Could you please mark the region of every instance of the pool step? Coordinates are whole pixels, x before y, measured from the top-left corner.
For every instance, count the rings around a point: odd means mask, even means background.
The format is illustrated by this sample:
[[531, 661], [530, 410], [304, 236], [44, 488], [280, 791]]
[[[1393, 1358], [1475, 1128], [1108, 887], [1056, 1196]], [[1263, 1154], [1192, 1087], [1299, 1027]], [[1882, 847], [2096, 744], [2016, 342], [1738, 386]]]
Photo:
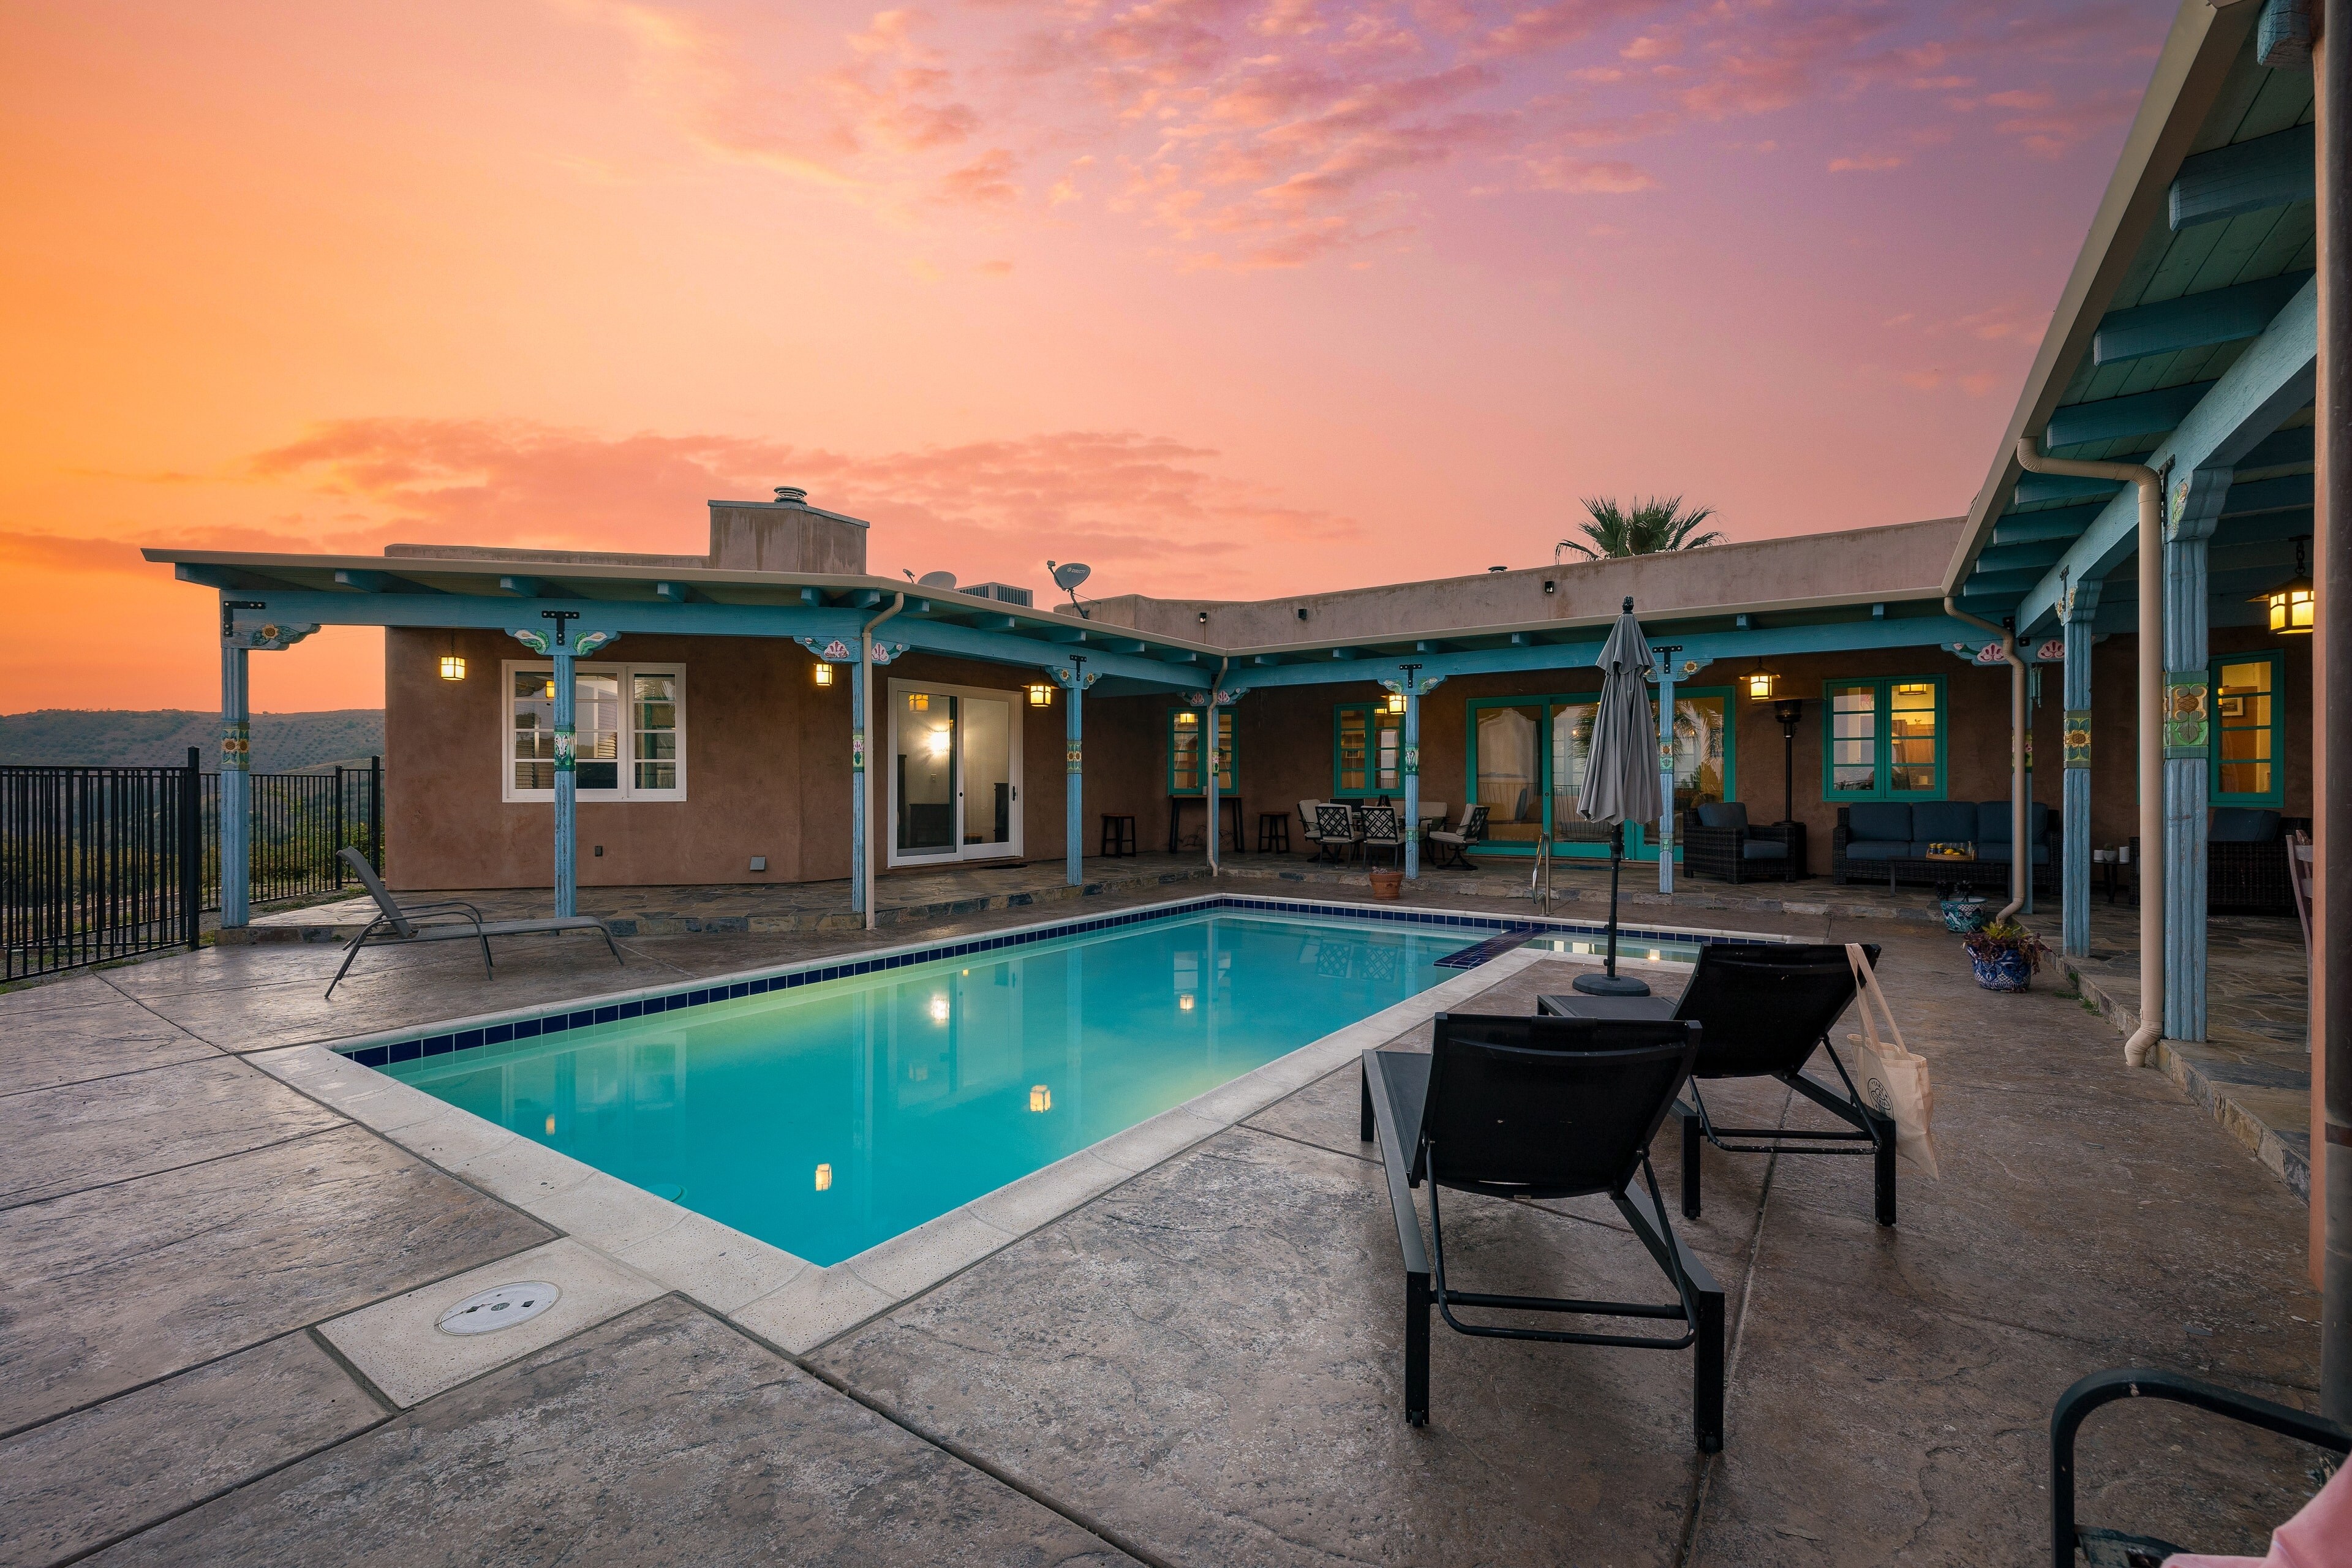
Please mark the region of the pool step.
[[1434, 961], [1435, 966], [1466, 970], [1479, 966], [1525, 945], [1539, 934], [1538, 928], [1532, 925], [1515, 925], [1492, 937]]

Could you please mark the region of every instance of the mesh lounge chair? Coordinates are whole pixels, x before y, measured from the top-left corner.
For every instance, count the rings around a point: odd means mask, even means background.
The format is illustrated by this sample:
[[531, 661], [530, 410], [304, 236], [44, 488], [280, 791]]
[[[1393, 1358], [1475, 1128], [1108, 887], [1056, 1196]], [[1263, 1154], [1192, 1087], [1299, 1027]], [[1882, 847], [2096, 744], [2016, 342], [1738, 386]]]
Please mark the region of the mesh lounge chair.
[[344, 847], [338, 856], [355, 873], [378, 907], [379, 913], [349, 945], [342, 963], [326, 991], [328, 1000], [364, 944], [388, 945], [446, 940], [479, 941], [487, 973], [493, 973], [488, 937], [592, 929], [604, 936], [617, 964], [624, 963], [609, 930], [602, 921], [586, 915], [485, 922], [476, 906], [456, 900], [405, 907], [395, 902], [371, 865], [355, 848]]
[[[1670, 1229], [1647, 1152], [1699, 1049], [1700, 1029], [1687, 1023], [1439, 1015], [1431, 1054], [1381, 1048], [1364, 1052], [1360, 1136], [1379, 1139], [1406, 1275], [1405, 1400], [1407, 1422], [1423, 1426], [1428, 1415], [1429, 1310], [1433, 1303], [1450, 1329], [1467, 1335], [1624, 1348], [1695, 1351], [1695, 1428], [1699, 1450], [1722, 1448], [1724, 1298], [1711, 1274]], [[1455, 1289], [1447, 1281], [1439, 1188], [1533, 1200], [1606, 1194], [1677, 1292], [1675, 1303], [1658, 1304], [1499, 1295]], [[1529, 1329], [1462, 1321], [1457, 1308], [1680, 1321], [1682, 1333], [1635, 1335]], [[1430, 1234], [1426, 1249], [1410, 1188], [1430, 1185]]]
[[1427, 840], [1432, 848], [1431, 869], [1450, 864], [1462, 868], [1475, 868], [1467, 858], [1467, 846], [1485, 839], [1489, 808], [1483, 805], [1466, 805], [1460, 822], [1452, 831], [1439, 827], [1428, 833]]
[[[1853, 974], [1842, 944], [1741, 943], [1705, 945], [1681, 998], [1598, 998], [1580, 994], [1540, 996], [1538, 1011], [1551, 1016], [1669, 1018], [1700, 1024], [1705, 1040], [1691, 1076], [1690, 1104], [1674, 1107], [1683, 1131], [1682, 1209], [1694, 1220], [1701, 1214], [1701, 1139], [1727, 1152], [1874, 1155], [1876, 1219], [1884, 1226], [1896, 1223], [1895, 1124], [1864, 1101], [1828, 1034], [1855, 995]], [[1774, 1077], [1847, 1125], [1840, 1130], [1725, 1128], [1713, 1123], [1698, 1085], [1703, 1079]], [[1815, 1049], [1825, 1051], [1843, 1088], [1842, 1093], [1802, 1074]], [[1880, 948], [1863, 944], [1874, 969]]]

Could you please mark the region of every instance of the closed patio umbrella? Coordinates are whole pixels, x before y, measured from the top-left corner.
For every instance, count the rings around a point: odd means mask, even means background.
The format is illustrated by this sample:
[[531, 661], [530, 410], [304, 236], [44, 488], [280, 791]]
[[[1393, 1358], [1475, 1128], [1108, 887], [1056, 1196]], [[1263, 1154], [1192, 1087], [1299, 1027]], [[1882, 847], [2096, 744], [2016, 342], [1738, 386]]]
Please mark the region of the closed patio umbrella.
[[1612, 879], [1606, 965], [1603, 973], [1579, 975], [1572, 984], [1577, 991], [1601, 995], [1647, 995], [1650, 990], [1643, 982], [1617, 974], [1619, 881], [1626, 821], [1649, 821], [1662, 816], [1663, 803], [1654, 751], [1655, 731], [1646, 683], [1654, 668], [1644, 632], [1633, 614], [1633, 600], [1628, 595], [1598, 661], [1603, 676], [1578, 811], [1586, 820], [1610, 823]]

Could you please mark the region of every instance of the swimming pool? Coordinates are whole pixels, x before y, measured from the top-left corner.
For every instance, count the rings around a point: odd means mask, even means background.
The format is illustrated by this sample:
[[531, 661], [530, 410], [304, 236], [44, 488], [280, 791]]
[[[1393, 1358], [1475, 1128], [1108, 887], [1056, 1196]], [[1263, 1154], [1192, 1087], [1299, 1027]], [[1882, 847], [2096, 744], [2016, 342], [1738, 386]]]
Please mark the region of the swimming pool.
[[437, 1036], [438, 1053], [369, 1064], [439, 1099], [819, 1265], [837, 1262], [1455, 975], [1434, 963], [1475, 937], [1464, 921], [1380, 923], [1193, 906], [1160, 918], [827, 979], [754, 994], [718, 988], [682, 1011], [573, 1013], [561, 1034], [478, 1031], [466, 1047]]

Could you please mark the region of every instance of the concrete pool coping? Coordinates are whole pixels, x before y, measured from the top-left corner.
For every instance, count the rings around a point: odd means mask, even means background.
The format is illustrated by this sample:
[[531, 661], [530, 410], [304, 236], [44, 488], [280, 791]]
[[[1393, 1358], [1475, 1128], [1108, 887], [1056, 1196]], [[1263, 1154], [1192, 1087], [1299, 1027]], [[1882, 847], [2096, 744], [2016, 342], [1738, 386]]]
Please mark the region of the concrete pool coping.
[[[247, 1061], [663, 1290], [675, 1290], [791, 1354], [803, 1355], [949, 1280], [999, 1251], [1341, 1068], [1366, 1049], [1388, 1042], [1540, 962], [1600, 964], [1598, 955], [1557, 953], [1548, 948], [1520, 948], [1452, 977], [831, 1266], [819, 1266], [478, 1117], [349, 1058], [353, 1040], [291, 1045], [249, 1053]], [[416, 1293], [404, 1314], [383, 1314], [373, 1326], [384, 1357], [413, 1363], [431, 1343], [439, 1313], [482, 1282], [453, 1280]], [[404, 1405], [441, 1391], [427, 1379], [404, 1387]], [[1667, 973], [1685, 966], [1620, 959], [1621, 968]]]

